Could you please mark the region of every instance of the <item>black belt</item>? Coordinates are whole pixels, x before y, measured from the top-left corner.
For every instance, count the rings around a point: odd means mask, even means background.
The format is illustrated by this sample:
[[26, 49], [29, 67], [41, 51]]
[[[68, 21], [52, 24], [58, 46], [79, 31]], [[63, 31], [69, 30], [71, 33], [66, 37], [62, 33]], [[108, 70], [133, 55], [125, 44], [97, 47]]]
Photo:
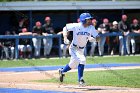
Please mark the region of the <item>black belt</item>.
[[79, 47], [77, 45], [73, 44], [73, 46], [77, 47], [80, 49], [84, 49], [84, 47]]

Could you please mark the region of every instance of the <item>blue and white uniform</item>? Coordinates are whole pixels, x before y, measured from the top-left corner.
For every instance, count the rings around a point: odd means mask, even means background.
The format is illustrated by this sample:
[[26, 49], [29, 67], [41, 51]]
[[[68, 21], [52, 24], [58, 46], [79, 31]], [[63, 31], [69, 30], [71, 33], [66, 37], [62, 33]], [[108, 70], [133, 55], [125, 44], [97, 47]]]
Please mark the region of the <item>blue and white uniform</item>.
[[69, 43], [69, 40], [67, 38], [67, 32], [69, 31], [73, 31], [73, 38], [72, 43], [71, 43], [69, 48], [69, 52], [71, 56], [70, 62], [61, 70], [59, 70], [60, 76], [60, 82], [63, 82], [64, 73], [72, 69], [77, 67], [78, 65], [78, 80], [80, 85], [83, 85], [85, 83], [83, 79], [84, 67], [86, 63], [86, 59], [84, 55], [84, 49], [86, 46], [88, 41], [93, 42], [95, 41], [97, 36], [98, 36], [98, 33], [96, 31], [94, 26], [93, 25], [89, 25], [91, 24], [91, 20], [92, 18], [90, 14], [88, 13], [82, 13], [80, 16], [80, 23], [74, 23], [66, 24], [66, 25], [63, 29], [64, 43]]
[[65, 28], [64, 27], [63, 32], [68, 31], [73, 31], [73, 39], [71, 44], [69, 48], [69, 52], [71, 56], [71, 59], [69, 64], [70, 68], [74, 68], [79, 64], [84, 64], [86, 63], [86, 59], [84, 55], [84, 48], [85, 48], [88, 41], [88, 39], [89, 41], [91, 37], [96, 37], [98, 34], [95, 29], [94, 26], [91, 25], [85, 28], [82, 23], [69, 23], [71, 24], [67, 24]]

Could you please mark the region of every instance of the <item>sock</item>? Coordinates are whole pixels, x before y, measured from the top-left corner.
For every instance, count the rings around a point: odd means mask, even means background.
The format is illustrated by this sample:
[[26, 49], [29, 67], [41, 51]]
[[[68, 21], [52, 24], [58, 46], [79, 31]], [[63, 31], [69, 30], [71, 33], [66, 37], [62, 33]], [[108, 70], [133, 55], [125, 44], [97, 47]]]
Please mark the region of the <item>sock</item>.
[[68, 64], [67, 64], [62, 71], [62, 73], [66, 72], [70, 70], [71, 70], [71, 69]]
[[78, 67], [78, 80], [79, 82], [81, 78], [83, 78], [84, 65], [83, 64], [79, 64]]

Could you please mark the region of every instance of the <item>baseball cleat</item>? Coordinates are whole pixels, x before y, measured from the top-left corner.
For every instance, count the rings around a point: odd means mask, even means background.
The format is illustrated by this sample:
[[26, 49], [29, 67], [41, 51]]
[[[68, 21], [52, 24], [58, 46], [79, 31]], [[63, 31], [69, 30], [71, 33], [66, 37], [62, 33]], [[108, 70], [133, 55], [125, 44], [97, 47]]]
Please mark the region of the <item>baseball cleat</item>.
[[62, 73], [62, 69], [59, 69], [59, 78], [60, 82], [64, 82], [63, 81], [65, 74]]
[[85, 87], [86, 85], [85, 86], [85, 82], [82, 78], [79, 82], [79, 87]]

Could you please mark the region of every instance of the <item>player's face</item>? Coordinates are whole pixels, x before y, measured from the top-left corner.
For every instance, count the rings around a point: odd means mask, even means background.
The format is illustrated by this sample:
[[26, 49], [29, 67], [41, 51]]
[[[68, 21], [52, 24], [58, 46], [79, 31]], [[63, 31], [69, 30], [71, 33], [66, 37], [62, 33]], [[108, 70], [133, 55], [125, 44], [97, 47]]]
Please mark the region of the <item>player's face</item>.
[[91, 19], [87, 19], [86, 22], [87, 27], [88, 26], [92, 24], [92, 20]]

